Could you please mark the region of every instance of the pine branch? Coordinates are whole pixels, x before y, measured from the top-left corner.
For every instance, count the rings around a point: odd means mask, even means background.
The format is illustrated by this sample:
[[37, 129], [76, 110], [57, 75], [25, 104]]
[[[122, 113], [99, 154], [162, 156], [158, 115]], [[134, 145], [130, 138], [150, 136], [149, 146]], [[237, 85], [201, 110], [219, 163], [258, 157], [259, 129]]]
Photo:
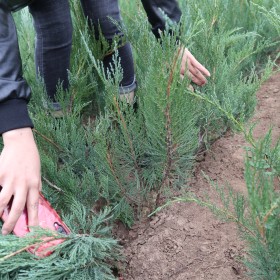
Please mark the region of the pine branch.
[[[3, 262], [10, 258], [11, 258], [25, 251], [27, 251], [31, 249], [34, 249], [35, 246], [39, 247], [44, 244], [58, 239], [58, 238], [50, 238], [49, 240], [49, 238], [45, 240], [40, 242], [29, 245], [14, 252], [1, 258], [0, 257], [0, 262]], [[62, 239], [61, 236], [59, 239]]]
[[136, 205], [140, 205], [142, 203], [138, 200], [137, 200], [129, 195], [125, 189], [122, 185], [116, 172], [113, 164], [109, 148], [107, 150], [106, 158], [110, 168], [111, 172], [114, 177], [117, 184], [121, 192], [121, 193], [127, 200], [129, 202], [133, 205], [136, 204]]
[[170, 104], [171, 86], [173, 82], [174, 74], [181, 50], [182, 49], [178, 48], [178, 51], [173, 61], [173, 62], [169, 76], [167, 88], [167, 103], [165, 111], [166, 125], [165, 123], [166, 137], [166, 143], [167, 147], [166, 152], [166, 161], [165, 168], [163, 173], [164, 175], [162, 181], [162, 183], [157, 195], [156, 200], [156, 206], [158, 206], [160, 202], [162, 188], [163, 188], [169, 185], [170, 176], [171, 176], [172, 161], [172, 157], [174, 152], [172, 140], [171, 116], [170, 114], [171, 106]]
[[[72, 114], [73, 108], [74, 101], [77, 95], [78, 95], [78, 91], [77, 90], [73, 90], [70, 98], [69, 108], [69, 112], [71, 112]], [[86, 64], [84, 60], [81, 65], [79, 67], [76, 73], [76, 76], [79, 77], [80, 75], [80, 73], [84, 68]]]
[[261, 222], [259, 217], [256, 218], [256, 224], [260, 234], [265, 241], [266, 239], [266, 224], [268, 220], [272, 215], [274, 211], [278, 208], [279, 208], [280, 204], [280, 198], [278, 198], [268, 211], [265, 214]]
[[118, 115], [124, 128], [125, 133], [129, 143], [130, 152], [132, 156], [134, 164], [135, 170], [137, 170], [137, 171], [139, 175], [141, 174], [141, 170], [138, 165], [137, 160], [133, 146], [133, 143], [128, 131], [128, 129], [122, 113], [117, 99], [115, 95], [114, 98], [114, 104], [117, 109]]
[[42, 177], [43, 180], [51, 187], [58, 191], [59, 192], [63, 192], [61, 193], [65, 192], [60, 188], [58, 187], [47, 179], [48, 178]]
[[46, 136], [41, 133], [36, 129], [33, 129], [34, 132], [44, 139], [51, 144], [58, 150], [61, 152], [64, 150], [53, 141]]

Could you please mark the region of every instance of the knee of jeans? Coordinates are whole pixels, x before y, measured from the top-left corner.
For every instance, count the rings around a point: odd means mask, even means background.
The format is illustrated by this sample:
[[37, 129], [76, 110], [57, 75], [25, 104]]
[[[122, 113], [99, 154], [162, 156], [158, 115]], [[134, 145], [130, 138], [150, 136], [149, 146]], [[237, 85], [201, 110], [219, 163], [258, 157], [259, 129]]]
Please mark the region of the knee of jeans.
[[118, 25], [122, 23], [121, 22], [115, 23], [116, 22], [112, 22], [112, 19], [105, 17], [107, 18], [99, 18], [99, 19], [94, 21], [93, 23], [96, 37], [99, 38], [100, 36], [100, 32], [102, 33], [102, 37], [103, 35], [107, 40], [111, 40], [116, 36], [123, 36], [123, 32], [119, 29]]
[[73, 33], [72, 28], [72, 24], [58, 23], [53, 29], [51, 33], [52, 33], [51, 36], [48, 36], [48, 41], [55, 47], [71, 47], [72, 43], [72, 37]]

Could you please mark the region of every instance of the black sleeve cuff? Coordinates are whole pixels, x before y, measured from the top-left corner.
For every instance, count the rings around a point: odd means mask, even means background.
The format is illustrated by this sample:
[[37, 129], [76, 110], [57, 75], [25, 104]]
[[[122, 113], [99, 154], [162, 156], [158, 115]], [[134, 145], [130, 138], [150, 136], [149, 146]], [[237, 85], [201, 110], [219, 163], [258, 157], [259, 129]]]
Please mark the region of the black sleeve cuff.
[[33, 128], [34, 127], [32, 122], [29, 116], [27, 108], [27, 101], [26, 101], [22, 99], [11, 99], [4, 102], [0, 103], [0, 133], [1, 135], [5, 132], [16, 129], [20, 128], [29, 127]]
[[[170, 1], [162, 0], [141, 0], [144, 8], [147, 14], [148, 18], [149, 21], [152, 26], [152, 30], [157, 39], [158, 38], [160, 37], [160, 32], [165, 31], [166, 31], [166, 20], [162, 13], [163, 12], [174, 24], [178, 24], [180, 21], [182, 14], [182, 13], [178, 4], [177, 0], [168, 0]], [[173, 31], [167, 30], [168, 32], [172, 32]]]

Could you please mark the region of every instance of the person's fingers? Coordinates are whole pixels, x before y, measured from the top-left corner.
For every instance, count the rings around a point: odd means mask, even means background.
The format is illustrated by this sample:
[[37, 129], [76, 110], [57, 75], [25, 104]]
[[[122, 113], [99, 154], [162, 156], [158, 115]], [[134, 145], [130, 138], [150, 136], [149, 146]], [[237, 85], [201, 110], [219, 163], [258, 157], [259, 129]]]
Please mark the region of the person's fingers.
[[0, 217], [1, 217], [4, 210], [7, 206], [11, 199], [12, 195], [12, 193], [9, 187], [5, 187], [7, 188], [2, 188], [0, 192]]
[[38, 189], [31, 189], [28, 193], [26, 207], [27, 205], [28, 222], [28, 226], [37, 226], [39, 222], [38, 221], [38, 214], [39, 198], [39, 194]]
[[209, 71], [201, 64], [195, 59], [192, 61], [191, 60], [192, 65], [197, 69], [204, 75], [208, 77], [212, 76], [211, 75]]
[[[193, 72], [189, 71], [187, 73], [188, 78], [194, 83], [200, 86], [202, 86], [206, 84], [207, 83], [207, 79], [201, 74], [198, 73], [200, 72], [192, 71]], [[180, 75], [182, 79], [185, 76], [181, 74]]]
[[201, 86], [207, 83], [207, 79], [205, 77], [197, 68], [193, 67], [193, 66], [191, 63], [188, 70], [188, 75], [194, 83], [195, 83], [200, 86]]
[[7, 219], [3, 225], [2, 230], [2, 234], [5, 235], [11, 232], [15, 226], [24, 209], [26, 201], [25, 199], [26, 197], [26, 193], [24, 192], [17, 192], [14, 196], [14, 198], [12, 204], [11, 210]]
[[180, 72], [181, 76], [187, 74], [187, 75], [192, 81], [193, 82], [200, 86], [201, 86], [207, 83], [207, 80], [205, 76], [210, 76], [210, 74], [208, 70], [201, 64], [197, 61], [193, 55], [186, 49], [180, 51], [183, 52], [182, 56]]
[[40, 179], [39, 186], [39, 192], [43, 191], [42, 190], [42, 181]]
[[189, 63], [187, 71], [185, 73], [185, 70], [181, 68], [180, 77], [183, 78], [184, 78], [185, 75], [187, 75], [189, 79], [193, 82], [198, 85], [202, 85], [204, 84], [206, 79], [203, 77], [199, 76], [199, 74], [195, 68]]
[[181, 64], [180, 73], [184, 75], [187, 69], [185, 69], [189, 67], [188, 64], [188, 60], [187, 55], [183, 55], [182, 57]]
[[194, 92], [194, 87], [191, 85], [189, 85], [188, 88], [191, 92]]
[[190, 72], [192, 76], [192, 81], [201, 86], [206, 84], [207, 82], [207, 80], [203, 74], [202, 76], [202, 73], [198, 70], [195, 69], [195, 70], [190, 71]]
[[[192, 92], [194, 92], [194, 88], [190, 83], [188, 86], [188, 89]], [[180, 74], [181, 79], [183, 80], [185, 76], [182, 74]]]
[[204, 83], [199, 79], [195, 76], [194, 76], [190, 73], [188, 73], [189, 78], [191, 79], [193, 83], [197, 84], [198, 86], [202, 86], [206, 83]]
[[211, 75], [209, 71], [199, 62], [197, 60], [189, 51], [187, 51], [188, 53], [187, 55], [189, 59], [189, 63], [193, 65], [193, 67], [197, 68], [202, 74], [207, 76], [210, 77]]

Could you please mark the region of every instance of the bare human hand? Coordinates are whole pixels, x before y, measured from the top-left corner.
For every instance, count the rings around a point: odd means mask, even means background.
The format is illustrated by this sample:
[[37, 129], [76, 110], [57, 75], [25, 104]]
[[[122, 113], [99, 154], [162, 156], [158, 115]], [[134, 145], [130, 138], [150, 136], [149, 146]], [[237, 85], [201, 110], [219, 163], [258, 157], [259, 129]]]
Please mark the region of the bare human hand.
[[198, 85], [201, 86], [206, 85], [207, 81], [206, 77], [210, 77], [210, 73], [203, 65], [199, 63], [196, 59], [190, 52], [187, 48], [182, 47], [180, 50], [180, 57], [182, 57], [181, 64], [180, 74], [182, 79], [187, 73], [187, 75], [192, 81], [193, 82]]
[[28, 215], [28, 226], [34, 226], [38, 225], [38, 210], [39, 192], [41, 188], [40, 159], [38, 151], [31, 128], [20, 128], [3, 133], [3, 138], [4, 146], [0, 158], [0, 184], [2, 188], [0, 195], [0, 215], [2, 215], [3, 211], [13, 196], [13, 201], [10, 213], [2, 228], [2, 234], [5, 235], [12, 231], [18, 219], [26, 206]]

